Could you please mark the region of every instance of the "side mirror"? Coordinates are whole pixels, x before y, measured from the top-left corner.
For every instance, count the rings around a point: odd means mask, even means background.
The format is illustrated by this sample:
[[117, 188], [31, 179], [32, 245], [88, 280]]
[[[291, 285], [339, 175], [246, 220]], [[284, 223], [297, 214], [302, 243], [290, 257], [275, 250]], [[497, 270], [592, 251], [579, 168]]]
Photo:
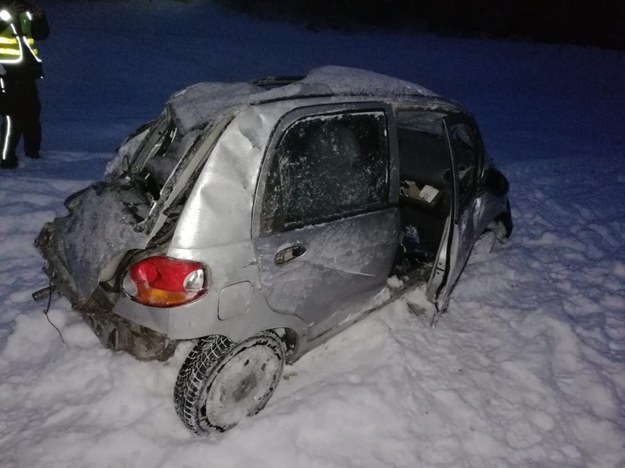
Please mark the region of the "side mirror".
[[488, 168], [484, 174], [482, 182], [482, 186], [484, 190], [488, 193], [499, 197], [504, 196], [508, 193], [509, 189], [509, 184], [505, 176], [501, 172], [494, 168]]

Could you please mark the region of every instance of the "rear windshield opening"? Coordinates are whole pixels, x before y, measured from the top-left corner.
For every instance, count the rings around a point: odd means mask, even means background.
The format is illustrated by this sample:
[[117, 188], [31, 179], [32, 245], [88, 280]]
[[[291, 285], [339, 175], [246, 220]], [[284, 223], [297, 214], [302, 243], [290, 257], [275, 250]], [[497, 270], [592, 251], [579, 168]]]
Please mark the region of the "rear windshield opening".
[[154, 124], [130, 161], [130, 176], [132, 180], [141, 184], [154, 201], [158, 201], [163, 193], [163, 189], [183, 158], [188, 154], [190, 149], [196, 141], [201, 132], [196, 130], [182, 135], [168, 111], [165, 111], [159, 119]]

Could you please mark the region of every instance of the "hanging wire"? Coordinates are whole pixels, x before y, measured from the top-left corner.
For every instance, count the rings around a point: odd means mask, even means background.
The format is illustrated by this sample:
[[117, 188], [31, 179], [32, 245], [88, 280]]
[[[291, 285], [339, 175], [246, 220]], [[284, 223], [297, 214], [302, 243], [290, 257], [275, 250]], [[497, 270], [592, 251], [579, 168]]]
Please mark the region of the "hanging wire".
[[51, 321], [48, 314], [51, 306], [51, 303], [53, 291], [52, 284], [52, 280], [50, 280], [49, 285], [49, 290], [48, 301], [46, 307], [43, 311], [44, 315], [45, 315], [47, 320], [54, 329], [56, 330], [60, 337], [62, 342], [65, 343], [64, 339], [61, 332], [57, 326]]

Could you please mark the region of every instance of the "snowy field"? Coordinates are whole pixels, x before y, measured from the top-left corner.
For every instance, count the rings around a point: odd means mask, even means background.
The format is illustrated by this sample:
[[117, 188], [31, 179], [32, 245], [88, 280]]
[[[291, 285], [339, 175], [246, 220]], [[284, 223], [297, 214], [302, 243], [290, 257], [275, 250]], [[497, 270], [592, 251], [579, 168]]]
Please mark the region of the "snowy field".
[[[0, 173], [0, 467], [490, 467], [625, 467], [625, 54], [597, 49], [387, 33], [348, 34], [259, 21], [206, 4], [137, 1], [129, 7], [109, 2], [41, 1], [47, 9], [53, 34], [40, 48], [48, 76], [41, 84], [45, 141], [42, 161], [20, 159], [19, 169]], [[448, 311], [433, 329], [409, 311], [410, 294], [374, 314], [288, 367], [273, 399], [263, 412], [227, 433], [204, 438], [191, 435], [176, 418], [172, 401], [173, 380], [190, 346], [181, 346], [170, 361], [143, 363], [105, 349], [64, 299], [54, 298], [48, 315], [63, 337], [45, 320], [43, 304], [32, 302], [30, 293], [48, 284], [32, 242], [44, 222], [64, 213], [63, 198], [100, 177], [118, 142], [137, 125], [156, 116], [170, 93], [195, 81], [248, 79], [275, 74], [301, 74], [324, 63], [360, 67], [411, 80], [462, 102], [476, 114], [490, 152], [510, 179], [515, 231], [506, 245], [479, 244], [455, 291]]]

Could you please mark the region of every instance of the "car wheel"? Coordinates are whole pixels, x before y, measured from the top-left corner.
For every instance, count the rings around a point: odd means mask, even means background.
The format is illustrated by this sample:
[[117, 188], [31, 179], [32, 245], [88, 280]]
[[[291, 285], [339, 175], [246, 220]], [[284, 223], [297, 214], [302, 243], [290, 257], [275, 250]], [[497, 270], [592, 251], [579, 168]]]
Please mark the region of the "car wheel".
[[261, 411], [268, 402], [279, 382], [284, 364], [285, 347], [282, 341], [274, 332], [266, 332], [250, 338], [236, 345], [223, 336], [211, 336], [200, 340], [187, 357], [179, 372], [174, 391], [174, 401], [177, 413], [187, 428], [198, 434], [217, 431], [225, 431], [233, 427], [246, 416], [252, 416]]

